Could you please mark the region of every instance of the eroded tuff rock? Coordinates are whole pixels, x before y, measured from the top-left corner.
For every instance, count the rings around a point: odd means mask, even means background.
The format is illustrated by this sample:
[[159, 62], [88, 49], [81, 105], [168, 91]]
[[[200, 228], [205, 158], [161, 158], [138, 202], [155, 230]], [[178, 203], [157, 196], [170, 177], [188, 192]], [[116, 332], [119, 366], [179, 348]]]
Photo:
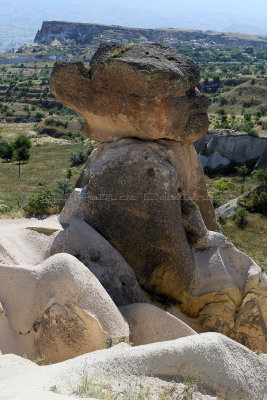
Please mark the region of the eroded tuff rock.
[[[85, 199], [83, 205], [83, 219], [109, 241], [120, 253], [131, 266], [135, 272], [139, 281], [144, 288], [155, 293], [171, 296], [180, 302], [184, 293], [189, 291], [193, 278], [194, 265], [192, 252], [188, 239], [188, 235], [194, 241], [200, 240], [205, 233], [204, 219], [209, 227], [216, 229], [216, 225], [213, 208], [207, 194], [203, 176], [198, 173], [199, 165], [195, 151], [191, 144], [181, 144], [166, 140], [159, 143], [145, 141], [138, 139], [122, 139], [118, 141], [100, 145], [90, 159], [80, 179], [82, 185], [87, 185]], [[185, 230], [183, 220], [188, 222]], [[193, 212], [193, 221], [189, 222]]]
[[87, 352], [105, 348], [105, 340], [111, 336], [115, 342], [123, 337], [127, 341], [129, 334], [128, 325], [107, 293], [94, 275], [79, 261], [74, 257], [68, 254], [58, 254], [51, 257], [38, 266], [13, 266], [0, 264], [0, 300], [2, 305], [0, 309], [0, 349], [3, 354], [10, 353], [21, 355], [26, 354], [30, 359], [42, 358], [44, 363], [53, 363], [68, 359]]
[[[79, 218], [72, 218], [69, 227], [63, 231], [59, 233], [53, 243], [50, 251], [50, 255], [61, 253], [68, 253], [79, 258], [99, 280], [117, 306], [122, 306], [128, 304], [139, 302], [147, 302], [146, 298], [139, 285], [133, 270], [114, 247], [106, 240], [101, 235], [85, 222]], [[72, 208], [72, 211], [75, 212], [76, 208]]]
[[[219, 331], [237, 340], [255, 350], [267, 351], [267, 328], [266, 303], [267, 277], [250, 257], [239, 251], [222, 235], [206, 228], [213, 222], [213, 209], [207, 197], [206, 189], [196, 156], [192, 145], [163, 140], [159, 142], [148, 142], [138, 139], [122, 139], [116, 142], [101, 144], [90, 158], [79, 180], [86, 188], [82, 204], [83, 218], [115, 247], [133, 269], [139, 282], [155, 299], [178, 303], [181, 310], [188, 316], [193, 317], [202, 329]], [[85, 245], [81, 253], [79, 245], [75, 244], [74, 236], [80, 237], [78, 232], [65, 238], [70, 226], [54, 240], [57, 248], [75, 254], [75, 249], [80, 254], [90, 256], [91, 251]], [[111, 294], [109, 287], [113, 285], [107, 281], [104, 285]], [[111, 263], [108, 268], [111, 272], [113, 268]]]
[[[248, 349], [223, 335], [216, 333], [205, 333], [189, 336], [175, 340], [134, 347], [122, 343], [110, 349], [103, 350], [81, 356], [64, 362], [46, 366], [37, 366], [20, 358], [9, 355], [0, 356], [0, 387], [1, 399], [6, 400], [28, 399], [32, 400], [41, 399], [54, 399], [67, 399], [67, 395], [72, 396], [74, 391], [84, 387], [83, 377], [87, 376], [90, 389], [97, 391], [107, 387], [107, 393], [115, 397], [123, 393], [128, 394], [129, 398], [137, 398], [140, 393], [145, 395], [147, 387], [151, 396], [156, 399], [165, 398], [171, 400], [185, 397], [188, 392], [188, 384], [179, 390], [179, 379], [197, 381], [209, 387], [214, 393], [206, 397], [202, 389], [200, 394], [194, 386], [193, 398], [206, 398], [232, 400], [266, 400], [266, 379], [267, 367], [265, 361], [259, 356]], [[55, 388], [60, 394], [51, 393], [51, 388]], [[144, 390], [140, 391], [141, 383]]]
[[196, 333], [192, 328], [182, 321], [169, 313], [151, 304], [138, 303], [120, 307], [120, 310], [129, 324], [130, 334], [130, 340], [133, 344], [135, 346], [164, 341], [177, 339], [183, 337], [196, 334]]
[[85, 121], [84, 134], [99, 141], [110, 141], [125, 137], [136, 137], [153, 140], [164, 138], [180, 141], [195, 141], [204, 135], [208, 129], [207, 99], [195, 88], [200, 79], [199, 68], [188, 58], [169, 48], [163, 48], [158, 44], [126, 47], [115, 43], [106, 43], [100, 45], [91, 61], [89, 71], [81, 62], [71, 63], [55, 63], [50, 83], [50, 90], [60, 102], [76, 111]]
[[[103, 141], [92, 154], [77, 183], [80, 189], [64, 209], [61, 220], [69, 223], [72, 215], [80, 217], [107, 240], [121, 255], [132, 268], [141, 287], [151, 294], [153, 300], [174, 304], [188, 316], [195, 319], [202, 329], [219, 331], [254, 349], [266, 351], [267, 337], [267, 323], [266, 306], [267, 278], [250, 258], [240, 252], [222, 235], [216, 233], [217, 227], [213, 208], [208, 196], [203, 173], [192, 142], [202, 136], [207, 128], [207, 102], [195, 89], [199, 76], [198, 68], [190, 61], [172, 50], [155, 45], [124, 48], [114, 44], [101, 45], [92, 59], [89, 71], [80, 63], [55, 65], [51, 81], [51, 89], [58, 99], [85, 118], [87, 135]], [[76, 252], [71, 242], [65, 246], [66, 251]]]

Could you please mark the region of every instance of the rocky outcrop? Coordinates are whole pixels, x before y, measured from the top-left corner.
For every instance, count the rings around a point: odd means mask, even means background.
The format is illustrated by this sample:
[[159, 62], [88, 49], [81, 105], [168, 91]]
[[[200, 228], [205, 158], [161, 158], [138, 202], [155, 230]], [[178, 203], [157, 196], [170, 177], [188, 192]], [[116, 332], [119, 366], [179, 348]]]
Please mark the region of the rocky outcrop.
[[50, 83], [50, 89], [60, 102], [76, 111], [85, 121], [84, 133], [89, 136], [99, 141], [110, 141], [125, 137], [137, 137], [151, 140], [164, 138], [181, 141], [194, 141], [204, 135], [208, 129], [207, 104], [207, 99], [195, 88], [200, 79], [199, 68], [188, 58], [169, 48], [163, 48], [159, 45], [130, 46], [126, 47], [118, 44], [101, 44], [92, 59], [89, 72], [81, 62], [73, 63], [55, 63]]
[[169, 313], [151, 304], [138, 303], [120, 307], [121, 312], [129, 324], [130, 334], [130, 341], [136, 346], [157, 342], [160, 342], [177, 339], [183, 337], [196, 334], [196, 332], [182, 321]]
[[213, 232], [209, 232], [207, 238], [206, 249], [203, 247], [194, 250], [195, 269], [194, 282], [194, 288], [191, 293], [192, 295], [185, 304], [181, 305], [182, 310], [188, 315], [192, 317], [197, 317], [199, 324], [208, 331], [215, 330], [225, 334], [254, 350], [259, 349], [264, 352], [267, 352], [267, 320], [266, 310], [267, 304], [266, 300], [267, 282], [267, 277], [255, 263], [252, 259], [235, 248], [223, 235]]
[[67, 200], [60, 214], [59, 218], [59, 222], [60, 222], [62, 226], [67, 226], [71, 223], [70, 222], [73, 217], [83, 218], [84, 206], [85, 196], [87, 187], [86, 185], [82, 188], [84, 189], [75, 188]]
[[[105, 394], [117, 396], [124, 392], [130, 398], [138, 398], [138, 393], [145, 398], [146, 389], [149, 388], [149, 393], [154, 399], [165, 398], [172, 400], [186, 397], [189, 387], [188, 381], [193, 387], [193, 398], [206, 398], [233, 400], [264, 400], [266, 396], [266, 383], [267, 365], [262, 358], [248, 349], [223, 335], [216, 333], [205, 333], [200, 335], [187, 336], [176, 340], [133, 347], [121, 344], [110, 349], [103, 350], [88, 354], [57, 364], [46, 366], [35, 366], [29, 362], [10, 355], [0, 356], [0, 386], [1, 400], [30, 399], [51, 399], [64, 399], [68, 395], [77, 398], [78, 390], [84, 390], [83, 395], [88, 396], [92, 393], [101, 393], [103, 398]], [[197, 381], [213, 390], [206, 396], [202, 386], [201, 394], [198, 391]], [[11, 373], [14, 366], [18, 374]], [[187, 386], [181, 385], [186, 380]], [[144, 391], [139, 390], [144, 387]]]
[[73, 256], [66, 254], [59, 254], [49, 258], [44, 262], [36, 267], [28, 266], [16, 266], [0, 264], [0, 300], [2, 305], [0, 309], [0, 349], [3, 354], [10, 353], [21, 355], [25, 354], [32, 359], [41, 359], [45, 364], [58, 362], [87, 352], [105, 348], [107, 338], [112, 338], [114, 342], [121, 340], [128, 341], [129, 331], [128, 325], [113, 302], [97, 279], [84, 265]]
[[73, 40], [78, 44], [87, 44], [96, 47], [104, 40], [108, 42], [112, 40], [119, 40], [124, 43], [141, 42], [139, 43], [147, 42], [166, 43], [171, 46], [175, 47], [183, 42], [195, 40], [203, 44], [208, 44], [215, 43], [226, 46], [240, 47], [267, 48], [267, 41], [265, 36], [258, 35], [255, 40], [255, 36], [233, 33], [227, 33], [213, 32], [196, 30], [168, 29], [159, 28], [155, 29], [148, 29], [127, 27], [121, 26], [71, 22], [57, 21], [43, 21], [41, 30], [38, 30], [34, 41], [38, 43], [50, 43], [54, 40], [62, 40], [66, 39]]
[[95, 275], [106, 290], [117, 306], [139, 302], [146, 302], [146, 297], [142, 292], [132, 269], [115, 248], [96, 231], [90, 226], [82, 220], [78, 218], [72, 218], [69, 227], [63, 231], [59, 233], [53, 243], [50, 251], [50, 255], [61, 253], [68, 253], [78, 258]]
[[[235, 171], [235, 166], [246, 163], [252, 168], [258, 163], [263, 166], [264, 165], [264, 155], [267, 150], [267, 139], [245, 135], [238, 135], [224, 134], [223, 132], [213, 134], [209, 133], [199, 140], [195, 142], [195, 147], [199, 157], [202, 167], [206, 173], [210, 173], [218, 171], [227, 172]], [[258, 166], [255, 169], [262, 168]]]
[[[193, 259], [187, 235], [202, 221], [200, 212], [195, 221], [195, 226], [185, 231], [183, 219], [188, 221], [195, 204], [199, 203], [204, 218], [210, 227], [216, 229], [215, 219], [212, 207], [207, 195], [203, 177], [198, 175], [199, 165], [192, 145], [175, 143], [164, 141], [157, 143], [134, 139], [122, 139], [116, 142], [100, 145], [98, 149], [99, 156], [95, 155], [93, 163], [90, 159], [87, 167], [83, 172], [84, 177], [83, 184], [87, 183], [87, 190], [83, 217], [85, 221], [105, 237], [121, 254], [133, 268], [141, 285], [148, 290], [170, 296], [180, 301], [184, 291], [188, 291], [193, 277]], [[203, 233], [200, 227], [194, 238]]]
[[[216, 232], [217, 228], [214, 211], [208, 196], [202, 169], [192, 142], [205, 134], [207, 127], [207, 103], [195, 88], [199, 78], [198, 69], [192, 62], [171, 50], [157, 45], [126, 47], [112, 43], [101, 45], [91, 62], [89, 71], [80, 63], [55, 65], [51, 81], [51, 89], [58, 99], [84, 117], [86, 121], [86, 133], [103, 141], [91, 155], [78, 181], [78, 185], [82, 190], [76, 198], [82, 198], [73, 209], [87, 224], [87, 231], [93, 228], [117, 250], [133, 270], [141, 287], [149, 293], [153, 300], [172, 305], [197, 321], [202, 330], [215, 330], [238, 340], [251, 348], [266, 351], [267, 335], [267, 321], [265, 300], [267, 288], [267, 278], [250, 258], [240, 252], [222, 235]], [[66, 232], [59, 235], [62, 239], [57, 247], [73, 254], [80, 254], [81, 245]], [[87, 261], [97, 244], [93, 242], [91, 247], [83, 245], [82, 255]], [[64, 212], [69, 221], [71, 217], [71, 207], [66, 206]], [[79, 237], [78, 229], [75, 236]]]
[[259, 158], [254, 168], [255, 170], [262, 169], [266, 169], [267, 167], [267, 144], [265, 148], [265, 149]]

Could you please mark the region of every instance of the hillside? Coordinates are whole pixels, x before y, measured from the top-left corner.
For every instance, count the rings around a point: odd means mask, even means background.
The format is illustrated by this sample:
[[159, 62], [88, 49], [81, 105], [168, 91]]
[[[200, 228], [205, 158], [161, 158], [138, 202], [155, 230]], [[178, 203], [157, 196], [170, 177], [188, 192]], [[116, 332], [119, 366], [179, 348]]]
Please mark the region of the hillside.
[[181, 42], [196, 41], [201, 41], [203, 46], [212, 44], [225, 46], [240, 47], [246, 47], [251, 46], [258, 48], [267, 49], [267, 37], [258, 35], [250, 35], [234, 33], [229, 33], [195, 30], [187, 30], [170, 28], [166, 29], [159, 28], [155, 29], [151, 29], [133, 28], [121, 26], [78, 23], [58, 21], [44, 21], [41, 30], [37, 32], [34, 41], [38, 43], [46, 43], [55, 40], [69, 39], [74, 40], [78, 43], [83, 44], [85, 43], [95, 45], [99, 40], [103, 41], [116, 40], [125, 43], [136, 41], [143, 43], [150, 42], [163, 42], [170, 46], [174, 46]]

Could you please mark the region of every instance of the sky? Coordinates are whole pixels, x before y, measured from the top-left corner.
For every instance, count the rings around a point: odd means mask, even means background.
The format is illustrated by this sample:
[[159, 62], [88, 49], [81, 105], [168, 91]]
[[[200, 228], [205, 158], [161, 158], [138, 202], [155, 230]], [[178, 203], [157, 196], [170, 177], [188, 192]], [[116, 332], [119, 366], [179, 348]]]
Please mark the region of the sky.
[[27, 41], [33, 40], [36, 32], [41, 26], [42, 20], [54, 20], [98, 23], [150, 28], [161, 27], [225, 31], [267, 35], [267, 0], [149, 0], [33, 0], [0, 0], [0, 41], [2, 36], [10, 34], [14, 39], [27, 37]]

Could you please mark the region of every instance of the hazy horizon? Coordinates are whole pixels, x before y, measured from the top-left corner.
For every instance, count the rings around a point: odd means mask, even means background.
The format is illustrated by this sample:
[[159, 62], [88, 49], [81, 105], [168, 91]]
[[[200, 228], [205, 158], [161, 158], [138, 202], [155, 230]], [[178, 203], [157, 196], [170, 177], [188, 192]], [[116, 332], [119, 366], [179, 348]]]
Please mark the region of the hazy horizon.
[[194, 29], [267, 35], [266, 17], [267, 13], [267, 0], [256, 0], [252, 2], [237, 0], [219, 0], [193, 0], [189, 2], [185, 0], [168, 0], [164, 2], [157, 0], [139, 0], [131, 1], [115, 0], [111, 1], [105, 0], [100, 1], [96, 0], [59, 0], [55, 2], [51, 0], [40, 1], [36, 0], [2, 0], [0, 12], [0, 45], [3, 40], [12, 42], [15, 47], [24, 43], [32, 42], [37, 31], [41, 26], [43, 20], [50, 20], [95, 23], [111, 25], [122, 25], [132, 27], [155, 28], [164, 28], [169, 27], [187, 29]]

